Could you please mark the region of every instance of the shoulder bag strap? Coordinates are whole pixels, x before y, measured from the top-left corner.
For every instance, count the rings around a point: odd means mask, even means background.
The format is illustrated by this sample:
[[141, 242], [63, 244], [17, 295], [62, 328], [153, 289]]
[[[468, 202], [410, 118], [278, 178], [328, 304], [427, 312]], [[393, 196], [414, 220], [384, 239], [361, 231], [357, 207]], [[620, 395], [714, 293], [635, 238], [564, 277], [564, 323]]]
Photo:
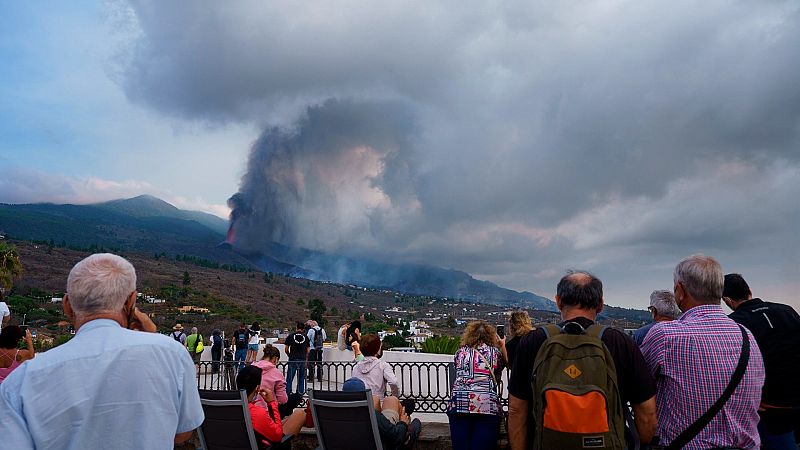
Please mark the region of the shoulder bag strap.
[[476, 348], [472, 349], [480, 358], [488, 368], [489, 371], [491, 375], [492, 380], [494, 384], [494, 389], [498, 389], [499, 385], [495, 376], [493, 366], [488, 362], [483, 354]]
[[749, 361], [750, 351], [750, 342], [745, 328], [738, 324], [743, 338], [742, 351], [737, 366], [725, 390], [719, 399], [698, 419], [686, 429], [665, 448], [668, 450], [680, 450], [701, 432], [719, 412], [732, 395], [740, 383], [745, 373]]

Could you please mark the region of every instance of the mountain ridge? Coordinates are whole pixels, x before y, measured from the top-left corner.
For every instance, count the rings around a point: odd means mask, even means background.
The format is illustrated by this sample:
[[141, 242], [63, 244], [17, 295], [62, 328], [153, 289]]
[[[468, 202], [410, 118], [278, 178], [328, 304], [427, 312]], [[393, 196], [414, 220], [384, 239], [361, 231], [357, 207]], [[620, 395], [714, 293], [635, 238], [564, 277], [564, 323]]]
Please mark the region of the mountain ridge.
[[[453, 298], [503, 306], [514, 306], [552, 311], [557, 309], [551, 299], [526, 291], [520, 292], [505, 288], [488, 281], [476, 279], [466, 272], [428, 265], [394, 264], [368, 259], [360, 259], [272, 243], [266, 252], [247, 252], [224, 243], [227, 221], [206, 213], [182, 210], [157, 197], [144, 195], [127, 199], [121, 199], [89, 205], [78, 205], [45, 203], [27, 204], [0, 204], [0, 234], [5, 233], [17, 239], [47, 241], [87, 247], [94, 245], [111, 249], [130, 250], [158, 253], [189, 255], [220, 263], [314, 280], [353, 284], [411, 294]], [[638, 317], [647, 312], [608, 306], [602, 315], [613, 316], [634, 314]], [[345, 276], [347, 272], [358, 273], [359, 277]]]

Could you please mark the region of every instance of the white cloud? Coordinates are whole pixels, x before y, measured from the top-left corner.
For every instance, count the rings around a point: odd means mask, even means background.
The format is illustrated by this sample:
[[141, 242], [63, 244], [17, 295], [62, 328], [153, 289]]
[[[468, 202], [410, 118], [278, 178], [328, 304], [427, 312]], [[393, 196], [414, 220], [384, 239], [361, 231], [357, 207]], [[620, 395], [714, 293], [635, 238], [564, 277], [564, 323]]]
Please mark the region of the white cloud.
[[129, 198], [145, 194], [156, 196], [182, 209], [203, 211], [227, 219], [230, 210], [226, 205], [209, 203], [200, 197], [186, 198], [174, 195], [147, 182], [138, 180], [110, 180], [93, 177], [80, 178], [56, 174], [49, 174], [33, 169], [6, 166], [0, 173], [0, 203], [41, 203], [45, 202], [59, 204], [89, 204], [124, 198]]

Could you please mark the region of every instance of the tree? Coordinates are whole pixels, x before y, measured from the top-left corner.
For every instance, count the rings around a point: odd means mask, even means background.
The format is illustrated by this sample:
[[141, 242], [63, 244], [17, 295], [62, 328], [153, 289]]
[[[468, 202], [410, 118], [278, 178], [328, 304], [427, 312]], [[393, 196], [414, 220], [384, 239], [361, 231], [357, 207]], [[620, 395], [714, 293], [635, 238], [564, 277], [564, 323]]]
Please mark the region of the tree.
[[324, 313], [326, 312], [327, 308], [323, 300], [316, 298], [308, 301], [308, 307], [310, 311], [310, 315], [311, 319], [316, 321], [322, 327], [324, 327], [327, 321], [324, 317]]
[[0, 287], [10, 290], [13, 285], [13, 281], [21, 275], [23, 271], [23, 267], [20, 258], [19, 254], [15, 246], [0, 241]]
[[13, 309], [14, 313], [21, 316], [25, 314], [28, 314], [39, 307], [36, 302], [32, 298], [19, 296], [12, 296], [7, 300], [9, 306]]
[[383, 340], [383, 344], [384, 348], [389, 349], [397, 347], [407, 347], [408, 345], [407, 341], [401, 336], [397, 334], [387, 334]]
[[447, 320], [446, 321], [446, 326], [450, 328], [455, 328], [457, 324], [455, 318], [452, 316], [448, 316]]
[[189, 273], [187, 272], [189, 271], [185, 271], [183, 274], [183, 278], [182, 282], [185, 287], [191, 283], [191, 278]]

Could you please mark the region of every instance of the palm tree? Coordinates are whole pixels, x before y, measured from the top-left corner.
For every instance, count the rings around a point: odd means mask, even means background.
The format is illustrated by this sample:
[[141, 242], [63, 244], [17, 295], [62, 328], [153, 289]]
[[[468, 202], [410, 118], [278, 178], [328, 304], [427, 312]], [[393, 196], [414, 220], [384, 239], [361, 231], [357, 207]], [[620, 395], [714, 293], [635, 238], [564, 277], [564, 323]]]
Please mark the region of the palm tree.
[[13, 284], [13, 280], [19, 277], [22, 273], [23, 269], [19, 254], [15, 246], [8, 244], [4, 242], [0, 242], [0, 286], [6, 289], [10, 289]]

